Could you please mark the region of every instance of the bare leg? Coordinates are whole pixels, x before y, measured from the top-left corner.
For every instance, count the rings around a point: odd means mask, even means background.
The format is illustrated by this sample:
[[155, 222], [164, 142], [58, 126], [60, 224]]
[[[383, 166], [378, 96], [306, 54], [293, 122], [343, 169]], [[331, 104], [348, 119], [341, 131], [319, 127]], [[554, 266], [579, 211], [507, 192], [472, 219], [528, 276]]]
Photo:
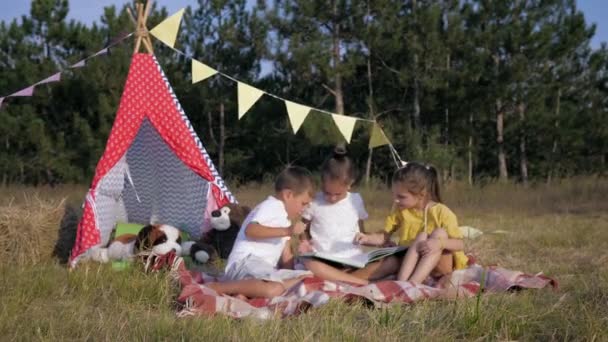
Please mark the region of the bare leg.
[[[443, 250], [438, 250], [438, 251], [424, 255], [420, 260], [409, 280], [413, 282], [420, 283], [424, 281], [429, 275], [437, 266], [439, 262], [442, 255]], [[429, 239], [442, 239], [444, 240], [448, 238], [447, 233], [442, 229], [435, 229], [430, 235]]]
[[358, 277], [336, 268], [332, 266], [318, 260], [306, 258], [304, 262], [305, 266], [309, 270], [315, 275], [323, 279], [333, 281], [342, 281], [349, 282], [361, 285], [366, 285], [369, 283], [367, 280], [359, 278]]
[[379, 261], [371, 263], [361, 269], [358, 269], [351, 273], [350, 274], [362, 279], [371, 280], [375, 280], [380, 279], [397, 272], [401, 263], [401, 258], [394, 256], [390, 256]]
[[250, 298], [262, 297], [271, 298], [280, 295], [286, 290], [281, 283], [275, 282], [265, 281], [257, 279], [247, 279], [228, 282], [223, 282], [209, 283], [204, 285], [214, 290], [220, 294], [235, 295], [243, 295]]
[[435, 277], [439, 277], [444, 275], [449, 274], [453, 271], [453, 264], [454, 264], [452, 252], [444, 249], [437, 265], [430, 274]]
[[426, 240], [428, 236], [424, 231], [418, 235], [413, 243], [409, 247], [403, 260], [403, 262], [399, 271], [398, 278], [399, 281], [407, 281], [410, 277], [414, 271], [418, 262], [420, 256], [417, 250], [419, 242]]

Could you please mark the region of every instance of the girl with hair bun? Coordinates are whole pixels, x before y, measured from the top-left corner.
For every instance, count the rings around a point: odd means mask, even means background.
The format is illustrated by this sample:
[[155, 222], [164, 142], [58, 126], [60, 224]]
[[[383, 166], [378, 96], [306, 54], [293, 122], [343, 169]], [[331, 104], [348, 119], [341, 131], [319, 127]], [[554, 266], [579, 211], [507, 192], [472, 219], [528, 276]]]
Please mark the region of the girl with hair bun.
[[[355, 164], [347, 154], [346, 148], [340, 145], [335, 148], [330, 156], [326, 159], [321, 168], [321, 192], [317, 193], [310, 205], [304, 212], [302, 216], [309, 226], [310, 240], [304, 239], [300, 245], [299, 252], [315, 252], [336, 253], [359, 250], [354, 244], [356, 235], [364, 230], [364, 221], [369, 217], [362, 198], [357, 192], [351, 192], [351, 188], [357, 177]], [[362, 269], [353, 269], [345, 268], [340, 265], [306, 257], [302, 259], [305, 267], [319, 277], [327, 280], [351, 282], [357, 284], [367, 284], [370, 280], [390, 274], [378, 269], [379, 262], [370, 264]], [[389, 271], [395, 272], [399, 263], [394, 263]]]

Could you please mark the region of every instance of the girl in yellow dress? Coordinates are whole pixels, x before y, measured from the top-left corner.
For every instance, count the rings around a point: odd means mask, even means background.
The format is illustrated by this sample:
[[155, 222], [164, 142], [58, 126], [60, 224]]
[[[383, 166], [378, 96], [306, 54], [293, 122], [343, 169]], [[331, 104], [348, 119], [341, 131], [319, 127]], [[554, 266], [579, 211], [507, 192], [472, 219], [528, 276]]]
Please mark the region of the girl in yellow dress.
[[355, 240], [362, 244], [378, 246], [387, 244], [392, 234], [398, 232], [400, 245], [407, 245], [408, 249], [399, 269], [398, 280], [420, 283], [424, 281], [428, 275], [439, 276], [451, 273], [455, 269], [465, 268], [468, 260], [463, 251], [464, 247], [463, 236], [458, 227], [456, 215], [446, 206], [441, 202], [437, 171], [434, 167], [414, 162], [408, 162], [405, 166], [395, 172], [392, 183], [392, 191], [395, 202], [392, 210], [386, 221], [384, 232], [372, 234], [358, 233]]

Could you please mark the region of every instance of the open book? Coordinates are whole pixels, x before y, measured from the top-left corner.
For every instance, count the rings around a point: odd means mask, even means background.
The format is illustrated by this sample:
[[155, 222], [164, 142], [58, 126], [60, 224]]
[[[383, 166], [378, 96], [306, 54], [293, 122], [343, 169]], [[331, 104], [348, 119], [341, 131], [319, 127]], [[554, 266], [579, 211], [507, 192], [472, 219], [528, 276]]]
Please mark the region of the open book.
[[309, 252], [300, 254], [300, 257], [312, 257], [345, 265], [357, 268], [363, 268], [368, 264], [398, 253], [407, 249], [407, 246], [401, 246], [381, 248], [377, 248], [367, 251], [362, 248], [355, 246], [353, 248], [347, 251], [329, 252]]

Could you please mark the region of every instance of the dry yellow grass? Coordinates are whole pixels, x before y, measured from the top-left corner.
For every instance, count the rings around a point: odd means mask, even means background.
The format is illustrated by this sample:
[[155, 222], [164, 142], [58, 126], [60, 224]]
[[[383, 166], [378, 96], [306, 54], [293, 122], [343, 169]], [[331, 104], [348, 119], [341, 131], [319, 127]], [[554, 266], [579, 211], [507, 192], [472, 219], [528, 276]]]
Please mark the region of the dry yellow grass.
[[43, 200], [37, 196], [30, 197], [26, 196], [20, 204], [10, 202], [4, 206], [0, 207], [0, 258], [4, 261], [21, 265], [32, 264], [51, 259], [58, 233], [58, 228], [65, 209], [65, 199]]

